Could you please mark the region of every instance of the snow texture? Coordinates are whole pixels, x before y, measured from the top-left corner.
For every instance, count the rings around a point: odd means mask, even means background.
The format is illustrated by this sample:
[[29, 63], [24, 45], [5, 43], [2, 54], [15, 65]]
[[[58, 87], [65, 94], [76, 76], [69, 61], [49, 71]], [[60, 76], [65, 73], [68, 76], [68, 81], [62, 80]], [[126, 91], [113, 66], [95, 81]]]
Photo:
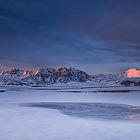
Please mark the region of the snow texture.
[[[4, 86], [0, 89], [4, 91], [0, 93], [0, 140], [94, 140], [92, 139], [101, 140], [140, 140], [140, 136], [139, 132], [140, 128], [139, 113], [140, 101], [139, 103], [140, 95], [140, 87], [127, 87], [93, 88], [89, 88], [88, 84], [80, 86], [75, 84], [72, 85], [62, 86], [58, 85], [53, 87], [47, 87], [47, 89], [41, 88], [35, 88], [15, 87], [11, 86], [8, 87]], [[125, 114], [130, 114], [136, 113], [136, 116], [132, 116], [128, 119], [123, 119]], [[95, 106], [97, 106], [97, 115], [103, 116], [103, 118], [97, 117], [94, 116]], [[119, 116], [123, 118], [111, 119], [111, 113], [116, 117]], [[52, 105], [48, 107], [41, 106], [39, 107], [35, 105], [42, 105], [42, 103], [46, 105]], [[71, 90], [75, 87], [74, 91], [75, 90], [80, 90], [81, 92], [76, 92], [76, 93]], [[87, 92], [92, 90], [97, 91], [102, 90], [102, 92]], [[104, 112], [102, 109], [107, 110], [103, 107], [106, 107], [109, 112]], [[84, 113], [89, 113], [92, 117], [85, 117], [88, 116]], [[76, 116], [79, 110], [81, 115]], [[109, 118], [106, 118], [107, 113], [109, 113]], [[125, 90], [129, 91], [131, 92], [120, 92]], [[113, 90], [118, 91], [117, 93], [112, 92]], [[66, 109], [66, 104], [70, 106]], [[104, 90], [109, 91], [107, 94]], [[60, 104], [62, 109], [60, 109]], [[101, 113], [99, 110], [101, 109]], [[88, 88], [81, 88], [86, 87]], [[123, 115], [120, 114], [123, 113]]]

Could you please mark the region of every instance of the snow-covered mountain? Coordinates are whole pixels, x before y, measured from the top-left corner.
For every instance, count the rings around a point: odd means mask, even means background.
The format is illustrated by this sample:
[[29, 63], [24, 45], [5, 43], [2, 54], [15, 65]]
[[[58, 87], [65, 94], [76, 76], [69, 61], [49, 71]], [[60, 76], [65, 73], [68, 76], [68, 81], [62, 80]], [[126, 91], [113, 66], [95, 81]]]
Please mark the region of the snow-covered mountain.
[[140, 70], [138, 69], [136, 69], [132, 68], [134, 69], [129, 69], [122, 73], [116, 74], [105, 74], [95, 75], [93, 80], [94, 84], [94, 85], [103, 86], [122, 86], [120, 85], [127, 86], [140, 86]]
[[93, 80], [92, 81], [94, 85], [99, 86], [116, 86], [120, 85], [121, 81], [123, 81], [124, 77], [123, 75], [125, 74], [98, 74], [100, 75], [95, 75], [93, 76]]
[[129, 69], [126, 71], [125, 71], [123, 80], [119, 83], [122, 85], [127, 86], [140, 86], [140, 69], [138, 69], [132, 68], [134, 69]]
[[62, 67], [58, 67], [56, 68], [42, 68], [35, 70], [22, 70], [14, 68], [15, 69], [7, 70], [3, 71], [2, 69], [0, 72], [0, 83], [4, 85], [19, 85], [36, 86], [46, 86], [52, 84], [59, 83], [76, 82], [85, 82], [91, 80], [92, 77], [85, 72], [71, 67], [70, 68]]
[[132, 68], [134, 69], [130, 69], [125, 72], [126, 76], [126, 77], [131, 78], [140, 78], [140, 69], [138, 69]]
[[59, 83], [78, 82], [84, 82], [91, 81], [92, 85], [97, 87], [98, 86], [118, 86], [122, 85], [125, 86], [129, 86], [133, 85], [136, 86], [140, 86], [140, 70], [136, 69], [130, 69], [120, 74], [101, 74], [92, 76], [87, 74], [86, 72], [70, 67], [71, 68], [62, 67], [59, 67], [55, 68], [42, 68], [34, 70], [22, 70], [14, 68], [15, 69], [7, 70], [1, 70], [0, 73], [0, 84], [3, 85], [17, 85], [36, 86], [45, 86], [54, 84]]

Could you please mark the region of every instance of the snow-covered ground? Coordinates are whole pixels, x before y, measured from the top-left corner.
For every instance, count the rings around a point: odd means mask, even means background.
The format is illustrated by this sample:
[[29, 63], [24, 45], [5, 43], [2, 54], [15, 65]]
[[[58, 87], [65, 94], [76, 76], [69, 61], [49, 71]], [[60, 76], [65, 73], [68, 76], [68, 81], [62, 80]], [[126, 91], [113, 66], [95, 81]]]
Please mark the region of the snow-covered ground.
[[[140, 87], [123, 87], [93, 88], [90, 86], [65, 86], [58, 86], [45, 88], [28, 88], [6, 87], [1, 87], [0, 98], [0, 140], [94, 140], [140, 140], [140, 111]], [[99, 103], [102, 103], [101, 110], [101, 114], [99, 110], [98, 111], [99, 115], [107, 114], [102, 106], [112, 105], [112, 109], [116, 110], [115, 113], [118, 111], [118, 107], [125, 107], [126, 115], [132, 112], [137, 112], [137, 116], [132, 116], [128, 119], [107, 119], [104, 116], [103, 119], [94, 116], [94, 114], [89, 117], [76, 116], [72, 114], [66, 113], [58, 108], [64, 108], [62, 107], [69, 103], [73, 103], [78, 106], [78, 109], [82, 110], [80, 103], [85, 103], [86, 105], [85, 107], [84, 105], [85, 113], [90, 107], [89, 111]], [[37, 105], [48, 103], [47, 106], [39, 106]], [[93, 106], [91, 106], [91, 103], [98, 103]], [[57, 106], [52, 107], [53, 103]], [[124, 114], [120, 111], [120, 115]], [[31, 104], [25, 104], [27, 103], [33, 103]]]

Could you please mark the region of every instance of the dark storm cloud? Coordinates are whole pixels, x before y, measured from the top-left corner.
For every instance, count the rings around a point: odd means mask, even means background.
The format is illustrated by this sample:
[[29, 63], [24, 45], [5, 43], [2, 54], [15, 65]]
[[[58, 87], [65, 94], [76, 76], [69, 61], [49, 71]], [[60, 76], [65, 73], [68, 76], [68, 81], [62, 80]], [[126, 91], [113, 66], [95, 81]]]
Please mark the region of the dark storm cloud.
[[139, 0], [75, 0], [21, 0], [23, 1], [15, 0], [5, 0], [0, 2], [0, 63], [2, 67], [6, 67], [17, 66], [21, 67], [25, 66], [33, 68], [33, 67], [61, 65], [78, 67], [90, 71], [99, 71], [98, 69], [105, 71], [110, 71], [116, 69], [124, 69], [130, 67], [139, 67], [140, 57], [140, 17], [140, 4]]

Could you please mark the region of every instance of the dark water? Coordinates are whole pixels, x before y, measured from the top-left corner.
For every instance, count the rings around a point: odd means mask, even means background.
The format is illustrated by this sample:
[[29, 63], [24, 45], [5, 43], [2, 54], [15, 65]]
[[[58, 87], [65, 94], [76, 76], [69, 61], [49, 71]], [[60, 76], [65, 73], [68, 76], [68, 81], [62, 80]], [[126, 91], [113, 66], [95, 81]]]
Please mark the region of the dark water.
[[58, 110], [67, 115], [76, 117], [89, 118], [107, 119], [110, 120], [131, 120], [131, 121], [135, 120], [140, 121], [140, 107], [127, 105], [117, 104], [99, 103], [56, 103], [50, 102], [52, 103], [46, 102], [42, 102], [38, 103], [30, 103], [20, 104], [20, 105], [28, 107], [40, 107], [48, 109], [54, 109]]

